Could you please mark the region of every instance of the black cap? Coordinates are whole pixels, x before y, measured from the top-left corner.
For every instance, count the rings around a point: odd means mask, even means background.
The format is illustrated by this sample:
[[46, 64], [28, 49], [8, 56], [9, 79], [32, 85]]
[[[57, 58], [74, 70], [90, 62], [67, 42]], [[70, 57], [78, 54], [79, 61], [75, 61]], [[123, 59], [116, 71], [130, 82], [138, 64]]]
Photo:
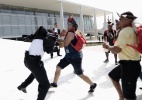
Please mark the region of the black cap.
[[123, 17], [129, 19], [135, 20], [137, 17], [133, 15], [133, 13], [129, 11], [125, 12], [120, 15], [118, 14], [119, 17]]

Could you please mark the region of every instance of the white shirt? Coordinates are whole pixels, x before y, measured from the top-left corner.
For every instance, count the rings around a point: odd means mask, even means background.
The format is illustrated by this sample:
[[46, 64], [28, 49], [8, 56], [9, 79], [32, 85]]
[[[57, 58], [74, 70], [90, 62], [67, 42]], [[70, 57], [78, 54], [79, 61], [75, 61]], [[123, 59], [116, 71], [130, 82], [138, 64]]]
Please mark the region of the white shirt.
[[58, 28], [54, 28], [54, 32], [58, 33]]
[[43, 40], [39, 39], [34, 39], [31, 44], [28, 51], [29, 51], [29, 55], [32, 55], [37, 56], [35, 55], [39, 56], [40, 54], [41, 58], [44, 54], [43, 45]]
[[65, 36], [62, 36], [58, 35], [58, 39], [64, 40]]

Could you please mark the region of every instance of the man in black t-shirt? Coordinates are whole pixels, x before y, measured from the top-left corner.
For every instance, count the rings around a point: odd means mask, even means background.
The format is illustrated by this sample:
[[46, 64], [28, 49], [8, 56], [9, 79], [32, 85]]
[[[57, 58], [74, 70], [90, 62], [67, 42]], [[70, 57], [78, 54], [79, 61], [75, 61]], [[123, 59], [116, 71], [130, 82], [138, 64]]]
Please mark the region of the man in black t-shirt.
[[[108, 45], [113, 46], [114, 46], [114, 41], [116, 37], [116, 31], [112, 29], [112, 27], [114, 24], [109, 21], [108, 22], [108, 29], [104, 31], [104, 35], [103, 38], [104, 36], [104, 41], [108, 43]], [[106, 56], [106, 61], [105, 59], [104, 63], [108, 63], [109, 61], [109, 55], [110, 51], [106, 51], [108, 52], [105, 52]], [[117, 54], [114, 54], [115, 62], [116, 66], [117, 64]]]

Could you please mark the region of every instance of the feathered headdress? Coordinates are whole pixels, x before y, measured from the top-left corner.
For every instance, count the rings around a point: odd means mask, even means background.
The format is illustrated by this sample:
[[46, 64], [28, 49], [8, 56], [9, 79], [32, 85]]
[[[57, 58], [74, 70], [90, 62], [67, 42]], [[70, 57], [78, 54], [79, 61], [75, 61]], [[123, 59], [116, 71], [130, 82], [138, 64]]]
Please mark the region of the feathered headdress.
[[110, 20], [108, 16], [108, 23], [107, 21], [108, 25], [114, 26], [113, 25], [115, 24], [111, 22], [111, 18]]

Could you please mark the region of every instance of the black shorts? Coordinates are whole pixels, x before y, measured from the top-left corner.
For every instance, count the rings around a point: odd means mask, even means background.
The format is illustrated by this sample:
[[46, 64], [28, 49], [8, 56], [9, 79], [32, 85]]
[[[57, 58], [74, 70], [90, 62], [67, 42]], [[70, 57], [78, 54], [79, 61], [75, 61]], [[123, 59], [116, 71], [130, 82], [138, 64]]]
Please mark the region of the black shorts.
[[121, 79], [122, 85], [123, 96], [127, 99], [135, 99], [136, 97], [136, 93], [135, 95], [136, 88], [137, 80], [140, 74], [141, 70], [141, 66], [139, 61], [120, 61], [120, 65], [119, 65], [110, 72], [109, 75], [112, 79], [118, 82], [119, 82], [120, 78]]
[[[113, 43], [109, 43], [109, 46], [114, 46], [114, 44]], [[109, 49], [108, 52], [105, 53], [110, 53]]]
[[121, 78], [121, 66], [119, 65], [113, 69], [108, 75], [114, 80], [118, 82], [119, 82], [119, 81]]
[[72, 65], [76, 74], [79, 75], [83, 74], [82, 67], [82, 58], [76, 58], [72, 59], [64, 57], [64, 58], [60, 60], [60, 62], [56, 65], [59, 67], [62, 69], [63, 69], [69, 65], [70, 63]]

